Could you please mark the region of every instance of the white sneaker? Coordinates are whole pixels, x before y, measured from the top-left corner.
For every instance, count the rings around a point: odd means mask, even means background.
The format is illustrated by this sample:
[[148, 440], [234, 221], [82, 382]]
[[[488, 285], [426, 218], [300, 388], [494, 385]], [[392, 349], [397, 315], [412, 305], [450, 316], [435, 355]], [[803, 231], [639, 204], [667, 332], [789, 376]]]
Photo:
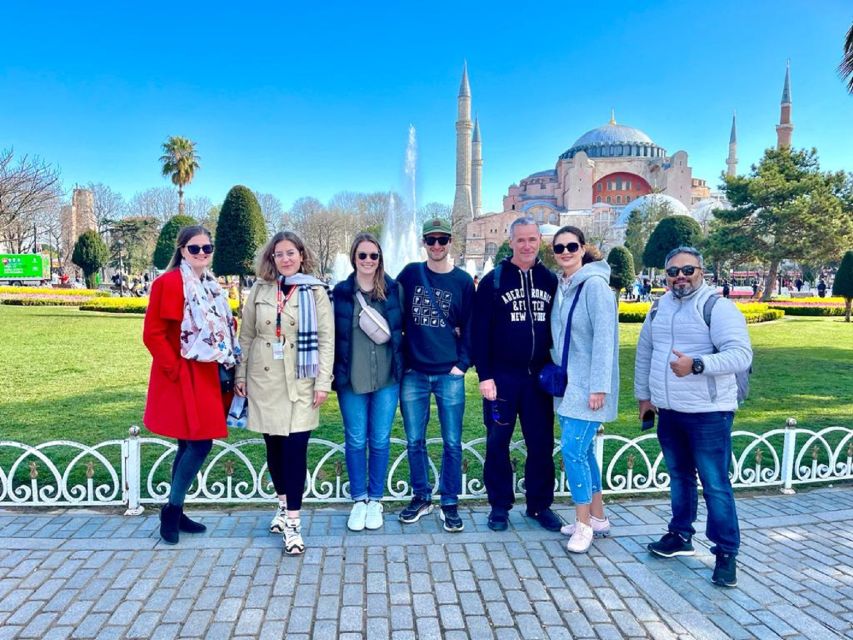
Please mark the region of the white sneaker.
[[269, 530], [272, 533], [282, 533], [284, 532], [286, 516], [287, 511], [286, 506], [280, 503], [278, 510], [270, 523]]
[[365, 527], [365, 522], [368, 509], [368, 502], [359, 500], [355, 502], [353, 506], [347, 522], [347, 528], [352, 531], [362, 531]]
[[575, 522], [575, 530], [567, 544], [567, 551], [574, 553], [586, 553], [591, 545], [593, 538], [593, 531], [592, 527], [581, 522]]
[[285, 552], [289, 555], [299, 555], [303, 553], [305, 549], [305, 545], [301, 535], [301, 520], [298, 518], [287, 518], [285, 524], [283, 538]]
[[[611, 526], [608, 517], [601, 519], [591, 516], [590, 521], [594, 536], [595, 537], [605, 537], [610, 534]], [[563, 535], [570, 536], [574, 534], [576, 524], [572, 523], [563, 526], [560, 531]]]
[[381, 502], [374, 500], [372, 500], [367, 503], [366, 512], [366, 517], [364, 521], [364, 526], [369, 530], [375, 530], [380, 528], [383, 526], [384, 522], [383, 514], [384, 508]]

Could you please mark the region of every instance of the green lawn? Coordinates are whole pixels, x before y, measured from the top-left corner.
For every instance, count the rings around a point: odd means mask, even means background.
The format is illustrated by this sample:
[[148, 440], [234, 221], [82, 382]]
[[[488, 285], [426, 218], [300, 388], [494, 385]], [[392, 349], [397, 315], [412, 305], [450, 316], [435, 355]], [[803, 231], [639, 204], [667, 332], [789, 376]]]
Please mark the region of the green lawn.
[[[0, 305], [0, 360], [5, 363], [5, 382], [0, 399], [0, 438], [33, 443], [67, 438], [87, 443], [126, 436], [128, 426], [141, 423], [150, 359], [141, 341], [142, 318], [138, 316], [90, 313], [62, 307], [17, 307]], [[756, 354], [750, 398], [738, 414], [735, 427], [760, 432], [783, 426], [787, 417], [794, 416], [802, 427], [817, 428], [832, 425], [850, 426], [853, 409], [850, 368], [853, 358], [853, 326], [835, 319], [805, 317], [749, 326]], [[619, 419], [606, 427], [608, 432], [631, 436], [639, 433], [632, 391], [634, 351], [640, 324], [620, 325], [621, 393]], [[467, 380], [468, 397], [463, 441], [483, 435], [481, 407], [475, 374], [469, 373]], [[340, 441], [342, 425], [334, 394], [322, 409], [321, 425], [315, 436]], [[392, 435], [404, 438], [399, 415]], [[247, 432], [235, 431], [229, 439], [244, 439]]]

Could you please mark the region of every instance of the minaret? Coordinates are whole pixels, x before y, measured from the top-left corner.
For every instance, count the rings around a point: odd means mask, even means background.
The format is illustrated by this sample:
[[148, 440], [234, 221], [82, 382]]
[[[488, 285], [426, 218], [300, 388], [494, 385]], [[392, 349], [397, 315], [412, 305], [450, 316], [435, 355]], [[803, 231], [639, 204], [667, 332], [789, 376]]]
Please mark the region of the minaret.
[[475, 118], [472, 142], [472, 178], [471, 183], [473, 215], [475, 218], [482, 215], [482, 201], [481, 197], [482, 179], [482, 148], [480, 135], [479, 120]]
[[776, 126], [777, 136], [777, 149], [791, 146], [792, 133], [794, 126], [791, 120], [791, 112], [792, 108], [790, 82], [790, 61], [787, 62], [786, 71], [781, 101], [780, 123]]
[[728, 155], [727, 160], [726, 158], [727, 170], [726, 175], [730, 177], [736, 176], [737, 172], [737, 164], [736, 149], [737, 145], [736, 126], [736, 114], [733, 113]]
[[458, 118], [456, 124], [457, 137], [456, 160], [456, 188], [452, 212], [452, 222], [454, 241], [454, 255], [460, 255], [464, 252], [464, 248], [467, 225], [473, 218], [473, 211], [471, 191], [472, 148], [471, 135], [473, 125], [471, 121], [471, 96], [466, 63], [463, 68], [463, 73], [458, 98]]

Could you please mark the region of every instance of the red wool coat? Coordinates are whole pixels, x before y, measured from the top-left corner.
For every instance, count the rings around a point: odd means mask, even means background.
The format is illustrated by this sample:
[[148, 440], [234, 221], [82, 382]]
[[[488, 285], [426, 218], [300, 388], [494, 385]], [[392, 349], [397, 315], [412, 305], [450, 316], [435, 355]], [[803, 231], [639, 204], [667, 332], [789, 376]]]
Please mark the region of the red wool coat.
[[224, 403], [219, 381], [218, 364], [188, 360], [180, 356], [180, 327], [183, 316], [184, 297], [181, 270], [175, 269], [160, 276], [153, 282], [144, 323], [143, 341], [153, 357], [143, 422], [150, 431], [163, 436], [189, 440], [200, 440], [227, 437]]

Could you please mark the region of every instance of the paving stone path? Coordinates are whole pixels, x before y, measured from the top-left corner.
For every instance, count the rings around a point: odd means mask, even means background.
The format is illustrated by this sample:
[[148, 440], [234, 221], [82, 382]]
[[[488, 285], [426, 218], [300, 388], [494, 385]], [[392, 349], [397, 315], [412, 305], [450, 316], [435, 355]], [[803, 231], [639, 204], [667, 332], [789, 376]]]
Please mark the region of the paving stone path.
[[664, 532], [669, 508], [665, 499], [622, 501], [610, 507], [613, 536], [596, 542], [588, 556], [567, 554], [562, 535], [546, 532], [514, 509], [508, 532], [494, 533], [486, 528], [487, 507], [463, 507], [464, 533], [444, 533], [436, 515], [402, 526], [389, 509], [382, 531], [355, 533], [345, 531], [348, 508], [305, 509], [303, 523], [308, 550], [302, 559], [283, 556], [280, 538], [266, 532], [271, 510], [193, 511], [210, 528], [204, 535], [184, 535], [176, 548], [160, 543], [156, 511], [137, 518], [78, 510], [30, 513], [0, 509], [0, 638], [223, 638], [354, 639], [668, 638], [853, 638], [853, 487], [807, 490], [794, 496], [768, 495], [738, 498], [743, 540], [738, 589], [720, 589], [708, 582], [714, 562], [703, 534], [696, 537], [697, 555], [663, 561], [649, 556], [644, 546]]

